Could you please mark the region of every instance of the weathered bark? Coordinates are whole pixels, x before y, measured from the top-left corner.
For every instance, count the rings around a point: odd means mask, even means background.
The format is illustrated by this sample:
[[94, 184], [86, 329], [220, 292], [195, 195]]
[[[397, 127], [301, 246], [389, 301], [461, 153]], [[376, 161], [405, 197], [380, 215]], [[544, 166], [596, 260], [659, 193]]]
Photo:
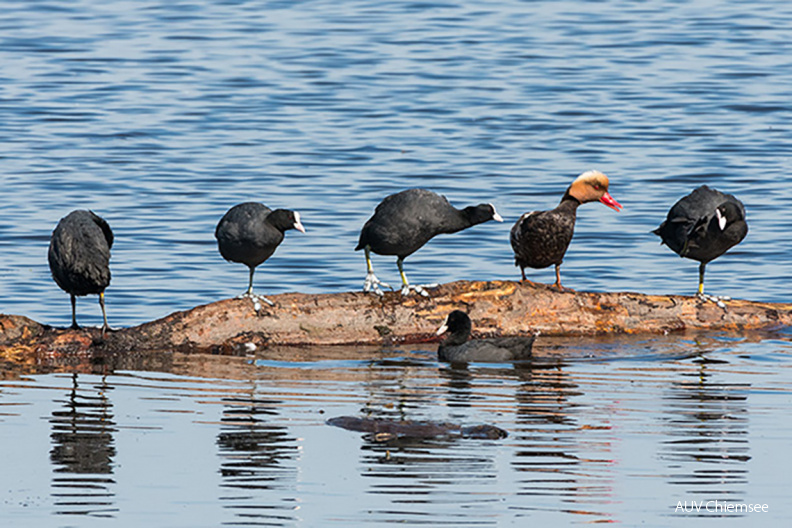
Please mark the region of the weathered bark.
[[443, 285], [431, 291], [432, 298], [414, 296], [404, 298], [398, 293], [387, 293], [383, 298], [360, 292], [329, 294], [309, 294], [291, 293], [272, 296], [275, 306], [262, 305], [258, 313], [250, 299], [229, 299], [175, 313], [156, 321], [111, 332], [102, 340], [98, 329], [67, 330], [44, 326], [21, 316], [0, 316], [0, 350], [5, 358], [22, 358], [38, 354], [73, 354], [81, 352], [142, 353], [149, 351], [167, 351], [229, 353], [251, 352], [266, 346], [388, 345], [409, 344], [436, 341], [434, 332], [452, 309], [463, 309], [470, 313], [476, 336], [511, 335], [573, 336], [627, 333], [662, 333], [685, 330], [719, 330], [738, 331], [792, 324], [792, 304], [768, 303], [731, 300], [725, 309], [693, 297], [615, 293], [561, 292], [543, 285], [505, 281], [460, 281]]

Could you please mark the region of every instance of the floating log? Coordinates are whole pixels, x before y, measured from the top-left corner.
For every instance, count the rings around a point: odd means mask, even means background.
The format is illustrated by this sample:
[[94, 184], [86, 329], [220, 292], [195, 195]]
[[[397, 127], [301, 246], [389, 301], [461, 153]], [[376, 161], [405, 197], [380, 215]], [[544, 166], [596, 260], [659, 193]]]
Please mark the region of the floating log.
[[359, 292], [328, 294], [289, 293], [271, 296], [275, 306], [257, 305], [249, 299], [228, 299], [169, 315], [159, 320], [110, 332], [102, 339], [98, 329], [59, 329], [42, 325], [22, 316], [0, 316], [0, 350], [5, 358], [39, 354], [65, 354], [93, 351], [118, 353], [164, 351], [226, 353], [250, 353], [270, 346], [393, 345], [427, 343], [438, 341], [435, 331], [449, 312], [455, 309], [468, 311], [473, 322], [474, 337], [508, 336], [537, 334], [543, 336], [588, 336], [614, 334], [661, 333], [689, 330], [720, 330], [742, 332], [752, 329], [787, 326], [792, 323], [792, 304], [730, 300], [725, 307], [693, 297], [653, 295], [626, 292], [610, 293], [559, 291], [545, 285], [507, 281], [457, 281], [431, 290], [431, 298], [417, 296], [403, 297], [397, 292], [388, 292], [383, 297]]

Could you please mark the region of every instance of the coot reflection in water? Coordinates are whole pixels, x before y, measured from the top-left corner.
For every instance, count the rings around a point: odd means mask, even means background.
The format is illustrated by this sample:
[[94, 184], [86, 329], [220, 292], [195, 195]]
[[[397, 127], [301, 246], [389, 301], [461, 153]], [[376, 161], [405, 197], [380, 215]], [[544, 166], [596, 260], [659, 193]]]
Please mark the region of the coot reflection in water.
[[295, 485], [298, 474], [295, 464], [298, 453], [297, 439], [292, 436], [287, 428], [281, 425], [283, 401], [261, 398], [251, 391], [248, 397], [238, 396], [223, 399], [223, 415], [217, 441], [221, 463], [220, 471], [225, 491], [220, 499], [229, 511], [235, 512], [240, 524], [257, 523], [269, 524], [275, 519], [295, 521], [294, 505], [283, 499]]
[[679, 380], [670, 385], [663, 396], [664, 411], [667, 417], [663, 420], [668, 437], [663, 443], [659, 457], [666, 462], [670, 476], [670, 483], [683, 489], [685, 493], [694, 493], [707, 496], [709, 500], [732, 502], [742, 501], [747, 496], [748, 464], [751, 459], [748, 404], [745, 384], [719, 383], [708, 371], [707, 364], [701, 363], [699, 380]]
[[79, 386], [77, 374], [72, 374], [73, 386], [62, 408], [53, 412], [50, 421], [52, 428], [51, 439], [53, 444], [50, 454], [54, 472], [52, 485], [54, 502], [57, 514], [84, 515], [95, 517], [112, 517], [120, 510], [114, 499], [114, 458], [116, 454], [114, 435], [116, 430], [110, 397], [111, 387], [103, 377], [99, 385], [91, 389]]

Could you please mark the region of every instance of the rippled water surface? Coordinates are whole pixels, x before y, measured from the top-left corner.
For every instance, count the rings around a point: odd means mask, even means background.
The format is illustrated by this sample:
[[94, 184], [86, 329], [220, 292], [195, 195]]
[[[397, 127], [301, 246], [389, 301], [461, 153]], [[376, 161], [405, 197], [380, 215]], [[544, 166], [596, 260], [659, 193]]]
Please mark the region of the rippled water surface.
[[[109, 221], [116, 235], [107, 298], [110, 325], [124, 327], [237, 294], [246, 286], [247, 269], [221, 259], [212, 234], [219, 218], [233, 204], [253, 200], [300, 211], [308, 233], [290, 232], [276, 254], [256, 272], [259, 292], [338, 292], [360, 288], [365, 271], [363, 256], [353, 251], [360, 228], [384, 195], [418, 185], [444, 193], [456, 206], [492, 201], [505, 220], [434, 240], [406, 261], [413, 282], [517, 278], [507, 231], [522, 212], [554, 206], [575, 174], [596, 167], [611, 176], [611, 192], [626, 208], [619, 214], [596, 203], [580, 208], [575, 237], [562, 269], [565, 284], [576, 289], [688, 294], [696, 290], [697, 264], [677, 257], [650, 234], [676, 200], [703, 182], [739, 196], [746, 205], [750, 230], [745, 242], [708, 266], [707, 291], [757, 300], [789, 301], [792, 222], [788, 213], [792, 59], [792, 8], [783, 2], [691, 1], [380, 2], [376, 1], [4, 1], [0, 16], [0, 211], [0, 310], [61, 327], [69, 323], [69, 299], [51, 280], [46, 258], [49, 233], [72, 208], [91, 208]], [[441, 524], [447, 526], [611, 522], [664, 526], [681, 521], [724, 522], [722, 516], [674, 514], [676, 501], [710, 499], [767, 503], [772, 508], [751, 523], [788, 520], [790, 371], [788, 336], [691, 340], [560, 343], [558, 358], [521, 368], [484, 366], [453, 370], [435, 363], [432, 350], [267, 356], [253, 358], [173, 357], [101, 366], [47, 368], [8, 360], [0, 390], [0, 452], [4, 453], [0, 523], [10, 526], [144, 526]], [[505, 440], [446, 438], [382, 442], [323, 423], [339, 415], [494, 424], [510, 433]], [[79, 321], [95, 326], [102, 320], [94, 297], [78, 301]], [[374, 256], [380, 278], [398, 281], [394, 259]], [[534, 280], [552, 282], [552, 269], [532, 272]]]
[[[790, 345], [786, 339], [747, 340], [718, 336], [696, 340], [551, 341], [539, 349], [534, 362], [521, 365], [474, 365], [457, 369], [438, 364], [429, 350], [285, 350], [244, 358], [176, 354], [138, 361], [131, 357], [88, 371], [27, 375], [22, 366], [0, 385], [0, 442], [6, 461], [0, 477], [3, 522], [10, 526], [134, 526], [341, 526], [404, 525], [491, 526], [614, 522], [650, 526], [738, 520], [779, 525], [789, 517], [788, 423], [783, 421], [792, 397]], [[491, 440], [449, 436], [383, 439], [326, 425], [326, 419], [339, 416], [497, 426], [508, 432], [507, 439]], [[685, 513], [676, 509], [679, 501], [767, 504], [770, 510], [761, 514]]]

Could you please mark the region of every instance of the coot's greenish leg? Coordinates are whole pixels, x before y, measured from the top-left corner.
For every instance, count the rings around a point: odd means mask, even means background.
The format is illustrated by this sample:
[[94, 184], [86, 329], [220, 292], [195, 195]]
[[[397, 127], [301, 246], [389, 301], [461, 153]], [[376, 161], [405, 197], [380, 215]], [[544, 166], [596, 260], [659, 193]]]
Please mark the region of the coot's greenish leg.
[[370, 255], [370, 246], [366, 245], [365, 248], [365, 255], [367, 267], [367, 274], [364, 283], [364, 292], [368, 292], [372, 290], [378, 295], [382, 296], [383, 293], [379, 286], [381, 286], [392, 289], [392, 287], [388, 284], [379, 280], [374, 273]]
[[404, 271], [403, 266], [403, 259], [398, 257], [397, 264], [403, 284], [401, 292], [402, 295], [409, 295], [412, 290], [424, 297], [429, 297], [429, 295], [425, 288], [436, 288], [439, 284], [414, 285], [410, 284]]
[[284, 209], [272, 210], [260, 203], [246, 202], [230, 208], [217, 225], [215, 234], [219, 251], [226, 260], [246, 264], [249, 268], [249, 282], [247, 290], [237, 298], [249, 298], [253, 301], [255, 310], [260, 310], [260, 301], [274, 306], [272, 301], [253, 292], [253, 281], [256, 267], [268, 259], [282, 242], [286, 231], [293, 229], [306, 233], [298, 212]]

